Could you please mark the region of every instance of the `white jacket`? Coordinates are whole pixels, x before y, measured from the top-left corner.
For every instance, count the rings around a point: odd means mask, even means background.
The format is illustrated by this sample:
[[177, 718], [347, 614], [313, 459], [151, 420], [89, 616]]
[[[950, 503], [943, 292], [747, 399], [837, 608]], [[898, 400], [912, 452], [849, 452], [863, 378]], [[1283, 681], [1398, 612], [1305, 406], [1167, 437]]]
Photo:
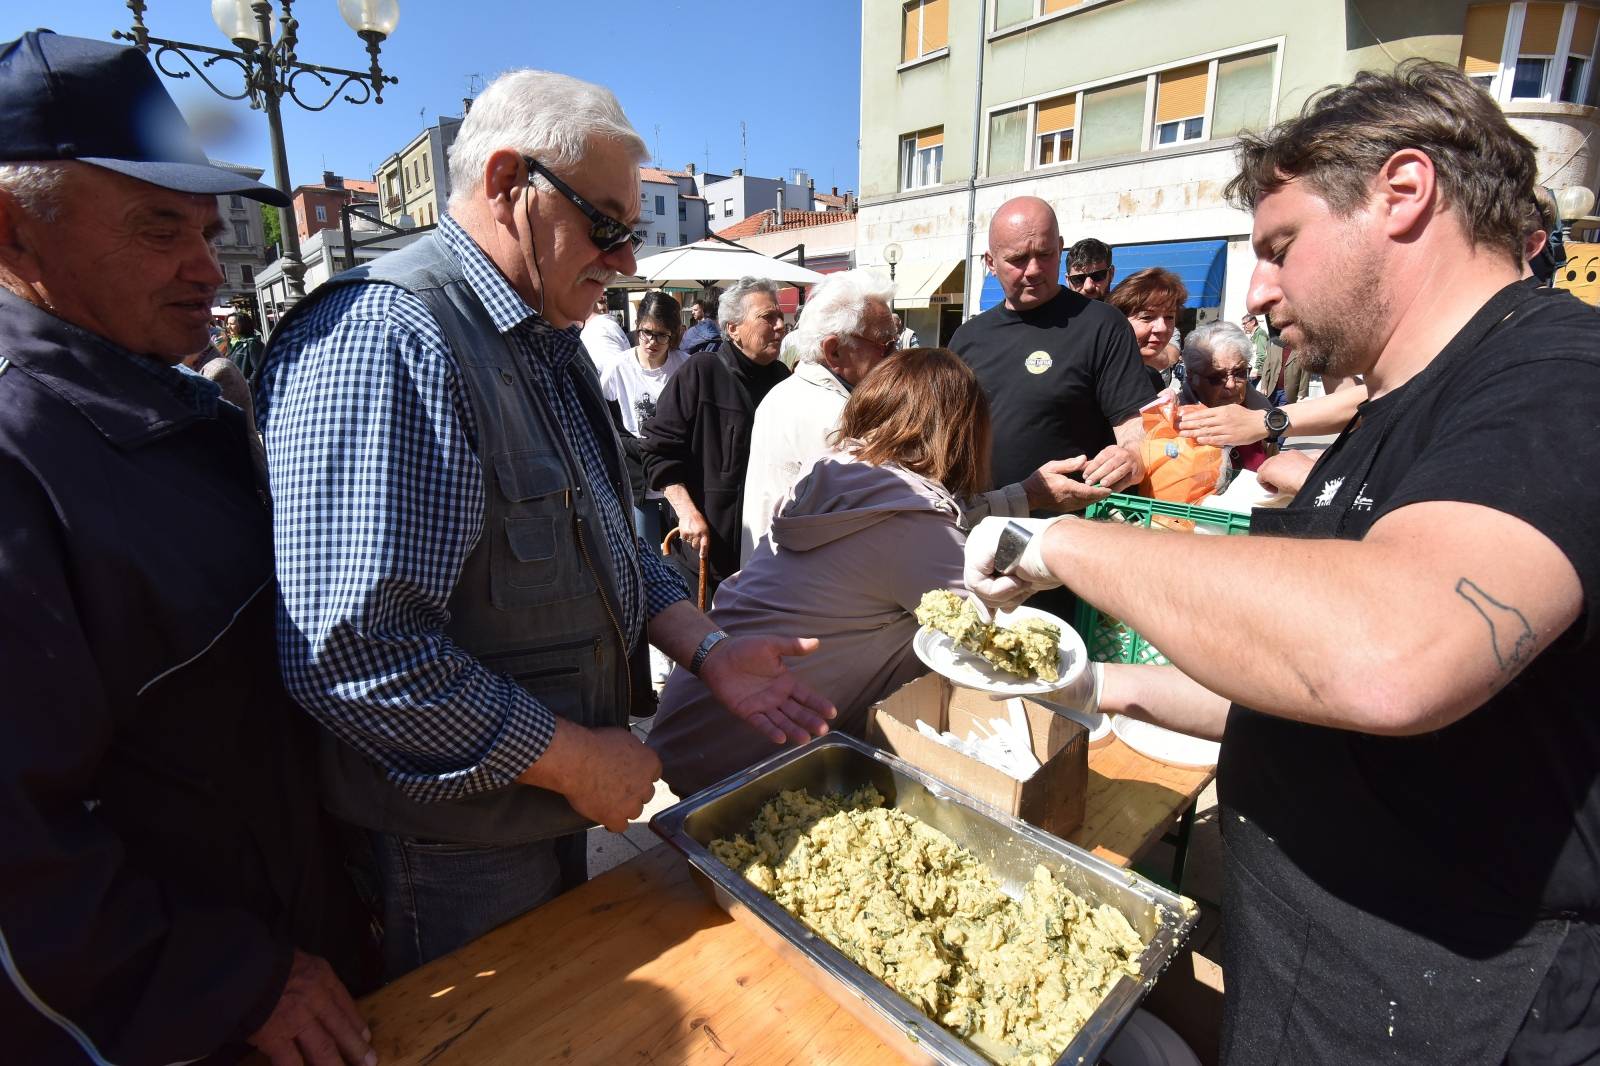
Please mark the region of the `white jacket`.
[[791, 376], [773, 388], [758, 407], [752, 427], [749, 459], [744, 487], [740, 555], [741, 566], [748, 561], [755, 546], [768, 531], [777, 509], [814, 460], [830, 451], [829, 436], [837, 426], [849, 396], [849, 390], [839, 378], [819, 362], [800, 361]]
[[[748, 563], [755, 548], [769, 531], [774, 516], [815, 460], [833, 450], [829, 438], [838, 425], [849, 396], [849, 388], [820, 362], [800, 361], [791, 376], [772, 389], [758, 407], [752, 427], [750, 454], [744, 486], [740, 551], [740, 567]], [[968, 529], [987, 516], [1018, 517], [1030, 514], [1025, 491], [1019, 482], [961, 501], [963, 528]]]

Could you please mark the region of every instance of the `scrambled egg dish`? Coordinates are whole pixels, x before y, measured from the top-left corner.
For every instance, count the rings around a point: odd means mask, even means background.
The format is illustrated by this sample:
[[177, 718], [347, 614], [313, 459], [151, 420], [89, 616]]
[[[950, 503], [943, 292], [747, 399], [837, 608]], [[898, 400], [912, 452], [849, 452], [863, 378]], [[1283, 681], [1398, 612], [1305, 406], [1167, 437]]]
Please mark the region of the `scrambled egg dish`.
[[1122, 975], [1139, 976], [1137, 960], [1145, 945], [1123, 915], [1108, 905], [1093, 906], [1053, 880], [1049, 870], [1039, 865], [1019, 901], [1007, 897], [986, 867], [948, 837], [900, 811], [886, 807], [877, 790], [868, 785], [850, 796], [814, 796], [805, 790], [785, 791], [762, 807], [748, 834], [713, 841], [711, 853], [923, 1012], [997, 1061], [1026, 1066], [1049, 1066], [1058, 1056]]
[[946, 634], [958, 645], [980, 656], [998, 668], [1026, 679], [1059, 680], [1060, 627], [1037, 619], [1025, 618], [1006, 626], [981, 621], [971, 601], [945, 588], [925, 592], [914, 615], [918, 622]]

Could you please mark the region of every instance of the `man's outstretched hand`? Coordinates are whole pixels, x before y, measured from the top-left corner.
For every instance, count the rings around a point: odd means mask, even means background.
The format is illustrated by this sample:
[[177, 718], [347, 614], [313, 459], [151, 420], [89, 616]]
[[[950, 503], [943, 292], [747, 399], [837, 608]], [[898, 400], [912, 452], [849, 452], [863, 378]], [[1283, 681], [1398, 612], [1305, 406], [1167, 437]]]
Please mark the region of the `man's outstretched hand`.
[[798, 744], [828, 732], [827, 720], [834, 718], [838, 711], [832, 703], [799, 680], [786, 666], [782, 659], [810, 654], [820, 645], [816, 638], [752, 637], [728, 637], [713, 648], [701, 668], [700, 677], [721, 704], [777, 744], [790, 740]]

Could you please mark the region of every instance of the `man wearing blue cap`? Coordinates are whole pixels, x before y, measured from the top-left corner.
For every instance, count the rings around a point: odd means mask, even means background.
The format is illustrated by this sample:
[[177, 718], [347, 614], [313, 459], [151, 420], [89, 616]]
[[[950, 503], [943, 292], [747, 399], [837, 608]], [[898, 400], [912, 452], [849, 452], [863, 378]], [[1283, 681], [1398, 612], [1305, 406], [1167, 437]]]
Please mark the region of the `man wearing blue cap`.
[[[233, 192], [283, 207], [281, 193], [209, 165], [146, 58], [136, 50], [39, 31], [0, 45], [0, 431], [0, 674], [7, 688], [0, 738], [0, 1015], [7, 1060], [26, 1063], [231, 1061], [254, 1045], [278, 1064], [373, 1064], [370, 1036], [333, 966], [352, 956], [364, 925], [322, 834], [312, 766], [313, 723], [285, 696], [275, 660], [273, 567], [268, 499], [255, 475], [243, 412], [220, 400], [216, 386], [176, 365], [207, 343], [211, 304], [222, 277], [211, 241], [223, 230], [214, 197]], [[197, 534], [216, 550], [191, 552]]]

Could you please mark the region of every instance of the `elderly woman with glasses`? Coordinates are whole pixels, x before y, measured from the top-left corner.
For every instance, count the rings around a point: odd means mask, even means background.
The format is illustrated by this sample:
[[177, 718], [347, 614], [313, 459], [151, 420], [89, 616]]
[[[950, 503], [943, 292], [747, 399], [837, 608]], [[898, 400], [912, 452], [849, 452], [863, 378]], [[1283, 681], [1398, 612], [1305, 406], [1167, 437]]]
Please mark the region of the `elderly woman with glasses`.
[[1179, 315], [1188, 298], [1186, 287], [1176, 274], [1160, 268], [1146, 268], [1131, 275], [1116, 286], [1107, 298], [1109, 303], [1126, 316], [1133, 330], [1143, 364], [1156, 391], [1179, 388], [1183, 382], [1180, 366], [1167, 352], [1173, 338]]
[[[1241, 328], [1233, 323], [1218, 321], [1198, 326], [1186, 339], [1181, 353], [1185, 375], [1179, 403], [1215, 408], [1237, 405], [1252, 411], [1265, 412], [1273, 407], [1268, 398], [1248, 384], [1254, 345]], [[1277, 449], [1272, 442], [1257, 442], [1229, 448], [1234, 469], [1256, 470]]]

